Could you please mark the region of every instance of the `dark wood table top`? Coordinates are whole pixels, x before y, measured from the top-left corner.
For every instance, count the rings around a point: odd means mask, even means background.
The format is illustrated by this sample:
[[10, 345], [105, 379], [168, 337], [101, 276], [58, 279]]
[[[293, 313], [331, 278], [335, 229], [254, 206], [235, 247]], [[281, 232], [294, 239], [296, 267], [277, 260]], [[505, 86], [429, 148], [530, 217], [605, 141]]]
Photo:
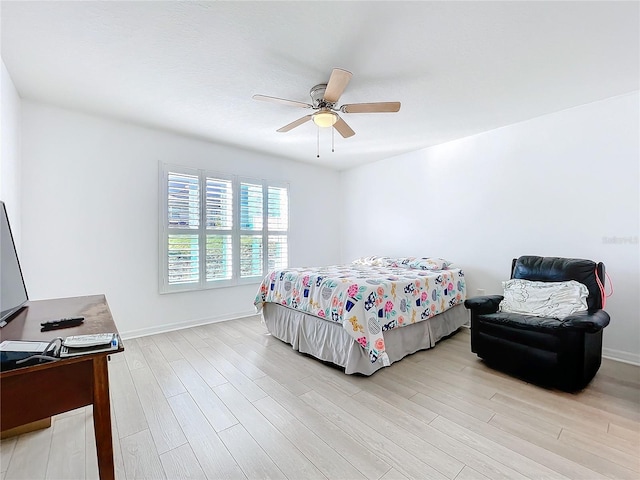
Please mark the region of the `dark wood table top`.
[[[16, 340], [48, 342], [57, 337], [63, 338], [74, 335], [83, 335], [101, 333], [119, 333], [113, 319], [104, 294], [87, 296], [31, 301], [27, 302], [27, 308], [23, 310], [5, 326], [0, 329], [0, 341], [9, 340]], [[85, 317], [84, 323], [79, 326], [41, 332], [41, 322], [79, 316]], [[107, 354], [117, 353], [123, 350], [122, 341], [117, 351], [108, 352]], [[89, 355], [84, 355], [75, 359], [85, 358]], [[1, 373], [8, 373], [14, 370]], [[68, 361], [72, 359], [64, 359]]]

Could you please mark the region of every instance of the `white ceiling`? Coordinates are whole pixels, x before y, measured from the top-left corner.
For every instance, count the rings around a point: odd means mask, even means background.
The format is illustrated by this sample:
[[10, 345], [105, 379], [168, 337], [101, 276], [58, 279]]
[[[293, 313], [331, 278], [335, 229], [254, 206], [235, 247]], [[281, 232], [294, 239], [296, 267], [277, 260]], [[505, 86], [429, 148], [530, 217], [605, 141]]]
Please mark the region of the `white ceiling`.
[[[2, 57], [21, 97], [26, 98], [306, 162], [314, 162], [342, 169], [456, 139], [566, 108], [639, 89], [639, 2], [76, 2], [1, 2]], [[321, 157], [316, 159], [316, 126], [309, 122], [287, 133], [276, 133], [276, 129], [310, 112], [303, 109], [251, 100], [257, 93], [309, 103], [309, 88], [327, 81], [333, 66], [353, 71], [353, 77], [339, 103], [402, 101], [400, 113], [342, 114], [357, 135], [346, 140], [335, 134], [335, 153], [330, 153], [330, 129], [320, 131]]]

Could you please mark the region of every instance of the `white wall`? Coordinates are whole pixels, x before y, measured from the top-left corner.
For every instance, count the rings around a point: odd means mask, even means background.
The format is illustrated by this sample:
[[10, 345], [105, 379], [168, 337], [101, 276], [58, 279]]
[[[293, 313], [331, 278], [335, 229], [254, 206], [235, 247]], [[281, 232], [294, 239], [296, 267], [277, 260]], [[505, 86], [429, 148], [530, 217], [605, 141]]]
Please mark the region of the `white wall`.
[[17, 251], [21, 252], [21, 211], [20, 182], [21, 176], [20, 153], [20, 127], [21, 101], [16, 89], [3, 61], [2, 62], [0, 76], [0, 199], [5, 202]]
[[637, 92], [574, 108], [343, 172], [341, 180], [345, 206], [342, 230], [342, 261], [348, 261], [364, 254], [440, 256], [454, 261], [466, 271], [470, 297], [480, 288], [491, 294], [501, 293], [501, 281], [509, 278], [511, 258], [526, 255], [578, 257], [604, 262], [615, 287], [615, 295], [610, 298], [606, 308], [612, 319], [604, 334], [605, 355], [640, 363], [639, 202], [639, 96]]
[[23, 265], [27, 285], [32, 299], [105, 293], [120, 331], [125, 337], [212, 320], [232, 318], [254, 312], [253, 301], [258, 285], [159, 295], [158, 288], [159, 161], [246, 176], [290, 181], [290, 261], [291, 265], [334, 264], [339, 261], [338, 198], [330, 193], [339, 180], [339, 173], [334, 171], [91, 116], [24, 101], [22, 105], [23, 163], [22, 199]]

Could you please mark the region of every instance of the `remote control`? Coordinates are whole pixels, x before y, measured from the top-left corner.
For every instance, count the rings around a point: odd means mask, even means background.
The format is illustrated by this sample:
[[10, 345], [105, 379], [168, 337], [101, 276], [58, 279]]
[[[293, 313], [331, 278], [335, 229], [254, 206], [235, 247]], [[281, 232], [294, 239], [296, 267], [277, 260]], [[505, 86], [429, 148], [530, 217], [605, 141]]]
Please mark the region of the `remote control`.
[[83, 323], [85, 317], [74, 317], [70, 318], [64, 318], [41, 323], [42, 331], [57, 329], [79, 326]]

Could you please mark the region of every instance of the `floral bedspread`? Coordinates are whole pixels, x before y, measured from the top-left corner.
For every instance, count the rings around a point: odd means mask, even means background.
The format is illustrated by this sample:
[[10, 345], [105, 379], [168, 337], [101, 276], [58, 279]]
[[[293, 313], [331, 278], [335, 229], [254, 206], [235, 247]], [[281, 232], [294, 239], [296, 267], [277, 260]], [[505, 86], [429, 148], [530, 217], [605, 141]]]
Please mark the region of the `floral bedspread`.
[[425, 320], [461, 303], [466, 299], [466, 288], [463, 270], [449, 266], [428, 264], [429, 268], [436, 267], [445, 269], [428, 269], [422, 264], [412, 267], [407, 263], [398, 262], [379, 256], [373, 262], [370, 257], [348, 265], [307, 268], [295, 268], [273, 271], [263, 279], [254, 302], [258, 313], [266, 302], [276, 303], [342, 324], [343, 328], [366, 350], [372, 363], [381, 360], [385, 366], [390, 364], [385, 349], [383, 332]]

